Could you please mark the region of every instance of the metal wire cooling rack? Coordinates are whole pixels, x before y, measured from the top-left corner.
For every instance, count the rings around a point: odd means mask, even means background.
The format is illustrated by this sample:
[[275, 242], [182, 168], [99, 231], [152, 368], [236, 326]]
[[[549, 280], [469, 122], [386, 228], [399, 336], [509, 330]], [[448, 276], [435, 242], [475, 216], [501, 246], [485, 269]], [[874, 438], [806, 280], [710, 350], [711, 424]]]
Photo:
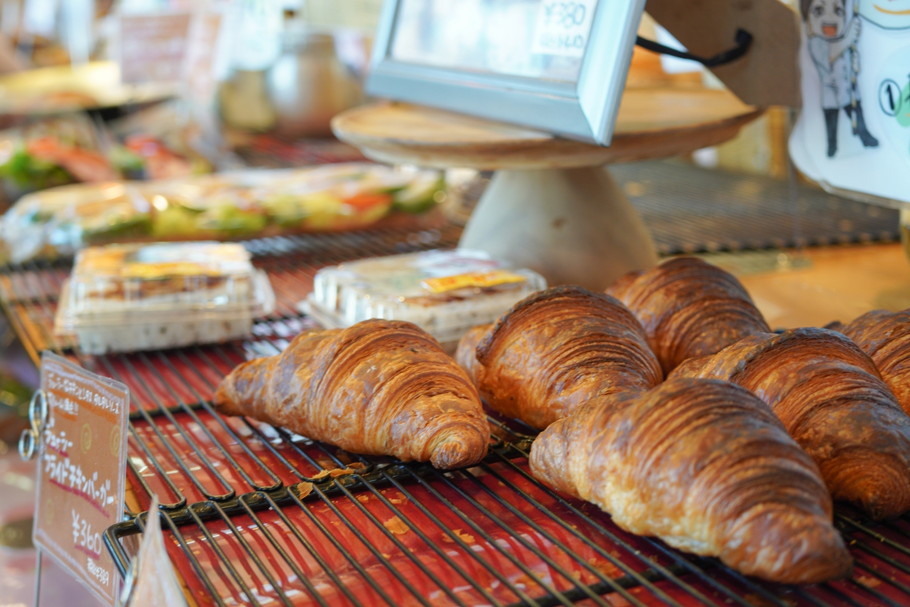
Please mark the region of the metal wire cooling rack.
[[884, 524], [869, 522], [850, 508], [838, 507], [836, 523], [847, 539], [857, 565], [849, 580], [803, 587], [768, 584], [738, 574], [714, 560], [684, 555], [658, 541], [626, 534], [595, 507], [558, 495], [530, 477], [527, 462], [530, 433], [510, 420], [494, 419], [496, 447], [478, 467], [444, 473], [426, 466], [355, 456], [250, 420], [221, 417], [208, 403], [216, 385], [225, 374], [247, 357], [277, 354], [309, 321], [297, 313], [295, 304], [309, 292], [313, 275], [319, 267], [357, 257], [455, 245], [459, 228], [447, 226], [410, 234], [395, 231], [266, 239], [247, 242], [258, 266], [266, 269], [279, 297], [275, 313], [257, 323], [250, 341], [125, 355], [86, 356], [54, 338], [52, 330], [57, 295], [70, 267], [65, 263], [31, 263], [0, 271], [0, 301], [33, 357], [50, 348], [91, 369], [127, 383], [133, 396], [128, 445], [128, 511], [123, 522], [108, 529], [104, 538], [122, 573], [126, 572], [153, 493], [159, 496], [167, 547], [191, 598], [200, 605], [556, 605], [577, 603], [597, 605], [910, 605], [910, 516]]

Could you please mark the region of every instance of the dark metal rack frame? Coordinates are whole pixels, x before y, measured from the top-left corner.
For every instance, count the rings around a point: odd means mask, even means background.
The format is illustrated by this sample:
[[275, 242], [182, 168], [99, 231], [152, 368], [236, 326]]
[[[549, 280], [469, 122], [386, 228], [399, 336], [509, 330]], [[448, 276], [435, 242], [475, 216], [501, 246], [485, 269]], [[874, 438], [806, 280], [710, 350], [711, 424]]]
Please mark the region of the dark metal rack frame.
[[493, 419], [497, 443], [479, 467], [449, 472], [378, 458], [358, 457], [246, 419], [221, 417], [208, 403], [218, 380], [238, 363], [250, 357], [277, 354], [309, 321], [295, 309], [310, 287], [316, 268], [351, 258], [455, 245], [459, 229], [452, 226], [415, 234], [383, 232], [254, 240], [247, 243], [258, 266], [267, 269], [279, 298], [276, 312], [257, 323], [250, 341], [134, 354], [86, 356], [52, 336], [57, 293], [70, 268], [67, 263], [32, 263], [0, 271], [0, 301], [35, 361], [43, 349], [52, 349], [100, 373], [126, 382], [133, 399], [128, 444], [129, 509], [124, 521], [107, 530], [104, 538], [122, 574], [130, 567], [130, 540], [144, 529], [153, 492], [162, 503], [159, 513], [170, 553], [191, 596], [200, 604], [436, 605], [440, 604], [545, 605], [583, 603], [602, 605], [910, 605], [910, 516], [883, 524], [870, 522], [850, 508], [838, 507], [836, 523], [846, 537], [857, 564], [849, 580], [803, 587], [769, 584], [735, 573], [715, 560], [684, 555], [656, 540], [629, 535], [593, 506], [565, 498], [533, 480], [527, 469], [530, 432], [508, 420]]

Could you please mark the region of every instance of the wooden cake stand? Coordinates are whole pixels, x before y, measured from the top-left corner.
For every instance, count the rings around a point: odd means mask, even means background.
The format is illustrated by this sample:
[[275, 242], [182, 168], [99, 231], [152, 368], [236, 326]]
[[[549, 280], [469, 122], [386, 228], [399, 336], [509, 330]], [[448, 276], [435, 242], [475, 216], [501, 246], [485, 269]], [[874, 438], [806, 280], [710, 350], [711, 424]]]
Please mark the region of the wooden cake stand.
[[602, 147], [559, 138], [549, 134], [429, 108], [399, 103], [384, 103], [356, 108], [337, 115], [331, 125], [338, 138], [360, 148], [366, 156], [382, 162], [440, 168], [468, 168], [497, 171], [466, 224], [460, 243], [462, 247], [486, 251], [493, 256], [539, 272], [552, 284], [577, 284], [600, 291], [627, 271], [648, 268], [657, 262], [656, 248], [639, 214], [604, 167], [609, 163], [669, 157], [726, 141], [762, 111], [746, 105], [727, 91], [700, 89], [627, 89], [624, 93], [611, 146]]

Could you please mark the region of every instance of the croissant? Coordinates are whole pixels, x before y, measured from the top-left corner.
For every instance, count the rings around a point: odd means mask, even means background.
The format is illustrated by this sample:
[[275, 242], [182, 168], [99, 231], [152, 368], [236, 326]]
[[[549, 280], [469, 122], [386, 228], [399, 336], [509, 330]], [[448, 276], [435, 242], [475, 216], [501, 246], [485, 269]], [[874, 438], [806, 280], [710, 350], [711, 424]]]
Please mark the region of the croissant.
[[653, 268], [621, 277], [607, 292], [622, 301], [637, 317], [645, 329], [650, 346], [660, 361], [664, 372], [668, 373], [685, 359], [712, 354], [743, 337], [759, 332], [770, 332], [770, 328], [739, 280], [724, 270], [695, 257], [678, 257], [666, 261]]
[[910, 413], [910, 309], [893, 313], [883, 310], [870, 311], [853, 320], [840, 330], [857, 344], [872, 359], [885, 382], [892, 391], [905, 412]]
[[476, 385], [480, 383], [480, 374], [484, 371], [476, 357], [476, 349], [479, 344], [493, 328], [494, 323], [487, 324], [479, 325], [469, 328], [462, 336], [459, 341], [454, 355], [456, 361], [468, 374], [472, 379]]
[[743, 573], [782, 583], [814, 583], [847, 575], [852, 561], [838, 532], [833, 528], [831, 499], [812, 459], [795, 443], [764, 403], [747, 391], [731, 383], [713, 380], [674, 378], [644, 393], [615, 395], [590, 402], [545, 429], [532, 444], [529, 467], [536, 478], [558, 490], [594, 503], [611, 515], [615, 523], [633, 533], [659, 537], [671, 546], [693, 553], [719, 557], [723, 563]]
[[491, 432], [476, 389], [465, 372], [447, 355], [435, 339], [412, 323], [401, 321], [367, 320], [347, 328], [308, 332], [297, 336], [280, 355], [243, 362], [221, 381], [212, 402], [226, 414], [248, 416], [357, 453], [391, 455], [403, 460], [430, 461], [436, 468], [447, 469], [475, 464], [485, 456]]
[[689, 360], [674, 371], [670, 377], [698, 377], [730, 380], [753, 392], [769, 405], [793, 437], [817, 463], [834, 499], [854, 502], [876, 519], [896, 516], [910, 509], [910, 420], [879, 376], [872, 360], [844, 335], [823, 328], [803, 328], [776, 334], [759, 334], [745, 338], [712, 356]]
[[662, 381], [659, 363], [649, 348], [642, 328], [632, 314], [617, 300], [602, 293], [595, 293], [578, 286], [561, 286], [538, 292], [517, 303], [489, 329], [476, 329], [466, 334], [455, 354], [462, 366], [470, 370], [483, 398], [490, 407], [510, 417], [517, 418], [536, 428], [543, 428], [593, 397], [624, 390], [643, 391]]

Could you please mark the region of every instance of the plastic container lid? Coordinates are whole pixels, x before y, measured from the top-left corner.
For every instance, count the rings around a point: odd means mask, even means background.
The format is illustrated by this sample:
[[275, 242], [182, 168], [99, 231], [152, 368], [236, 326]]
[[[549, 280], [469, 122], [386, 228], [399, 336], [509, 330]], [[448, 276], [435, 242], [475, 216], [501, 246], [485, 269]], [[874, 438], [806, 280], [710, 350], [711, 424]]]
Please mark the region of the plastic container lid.
[[469, 327], [494, 321], [514, 304], [533, 292], [546, 288], [545, 278], [530, 270], [515, 268], [505, 262], [493, 259], [482, 251], [462, 250], [438, 250], [366, 259], [320, 269], [314, 279], [314, 289], [300, 308], [328, 328], [346, 327], [369, 318], [379, 318], [411, 321], [425, 329], [445, 345], [453, 345]]
[[[188, 242], [183, 243], [125, 244], [86, 248], [77, 255], [72, 275], [65, 285], [56, 320], [56, 333], [60, 335], [76, 334], [81, 344], [92, 343], [90, 354], [101, 351], [143, 349], [219, 341], [238, 337], [238, 331], [248, 331], [253, 317], [269, 313], [274, 306], [274, 293], [265, 274], [252, 266], [248, 252], [238, 243]], [[206, 329], [183, 334], [174, 326], [202, 326]], [[160, 335], [168, 335], [166, 342], [153, 338], [156, 331]]]

